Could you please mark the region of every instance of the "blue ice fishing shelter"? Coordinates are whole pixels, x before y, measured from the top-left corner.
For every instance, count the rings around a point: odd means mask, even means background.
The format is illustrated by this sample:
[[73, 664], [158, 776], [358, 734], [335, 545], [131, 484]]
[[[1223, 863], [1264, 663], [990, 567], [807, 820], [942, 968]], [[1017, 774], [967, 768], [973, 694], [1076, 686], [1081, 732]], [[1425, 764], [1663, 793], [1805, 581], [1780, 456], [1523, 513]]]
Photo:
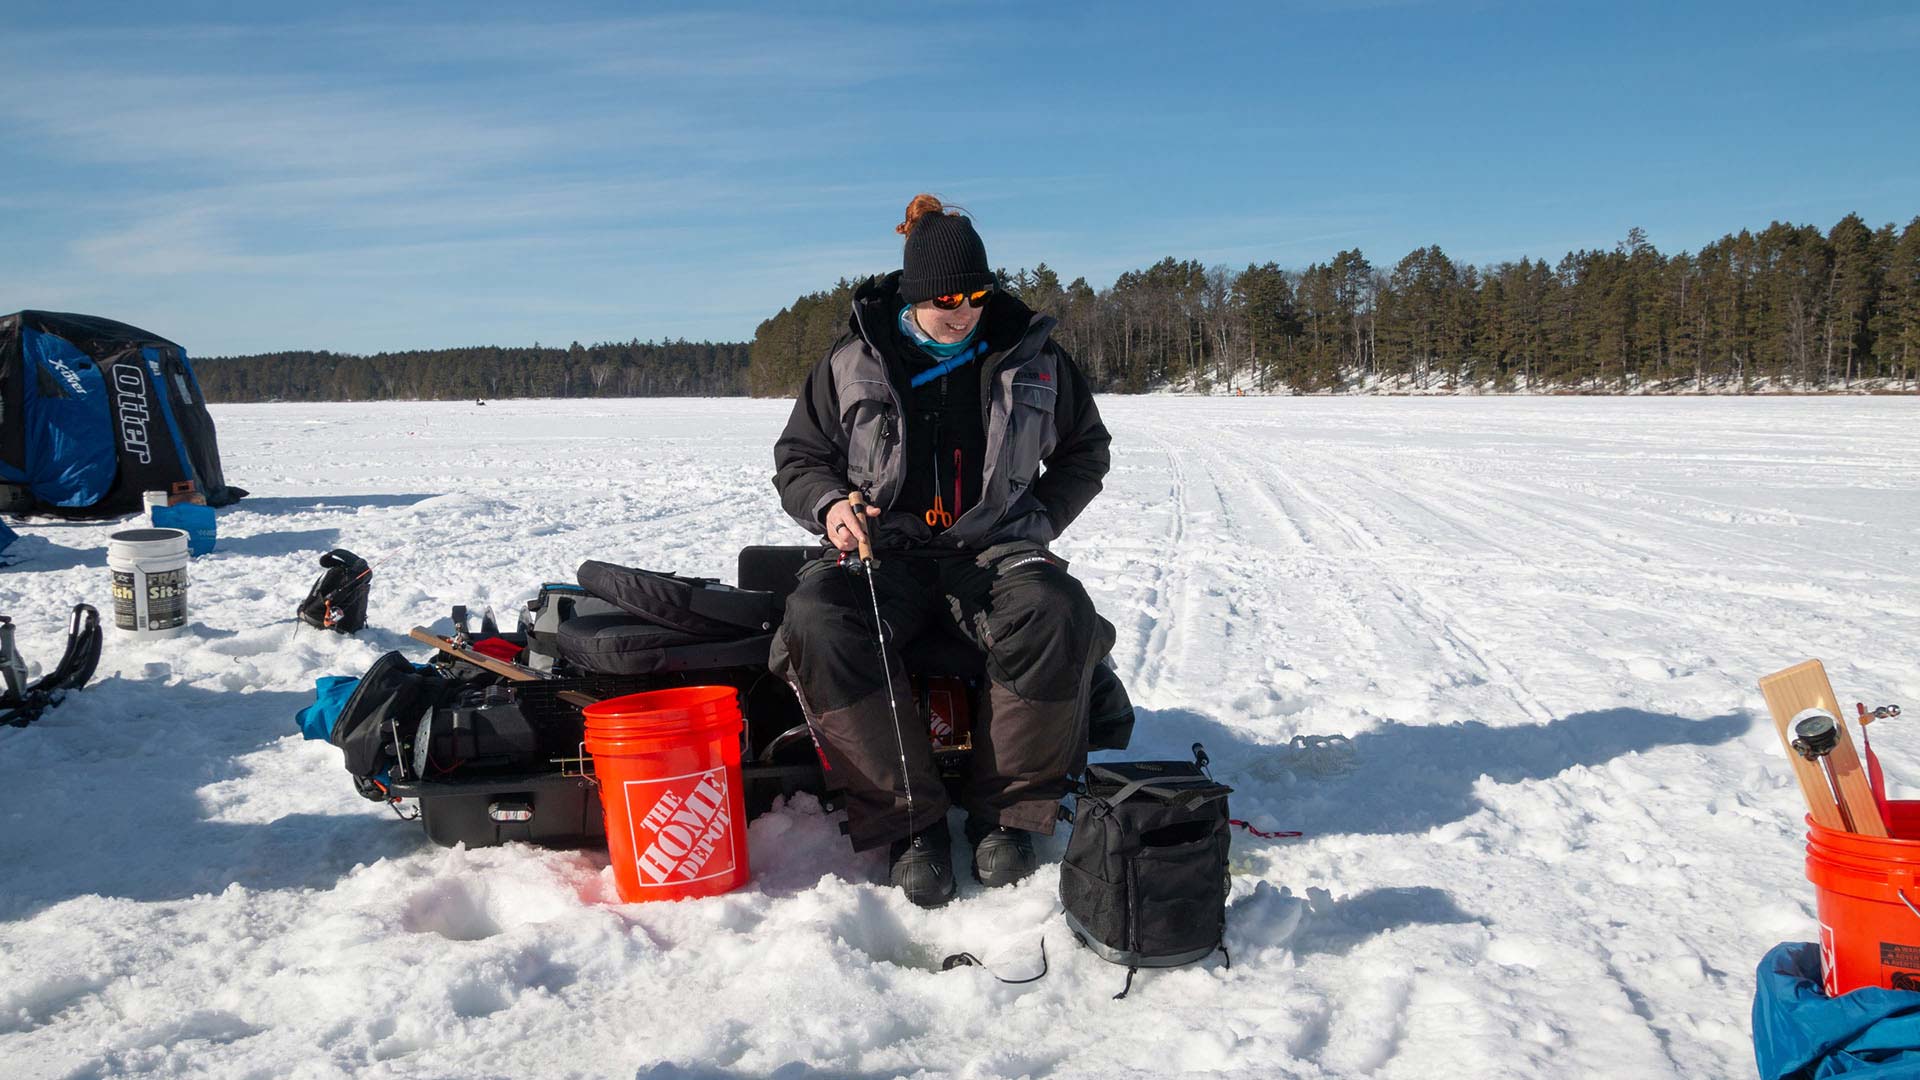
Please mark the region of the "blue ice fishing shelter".
[[11, 487], [17, 503], [22, 489], [36, 508], [64, 514], [111, 516], [140, 510], [142, 492], [190, 480], [211, 505], [227, 505], [246, 494], [224, 482], [214, 425], [185, 352], [179, 345], [128, 324], [86, 315], [23, 310], [0, 318], [0, 487]]

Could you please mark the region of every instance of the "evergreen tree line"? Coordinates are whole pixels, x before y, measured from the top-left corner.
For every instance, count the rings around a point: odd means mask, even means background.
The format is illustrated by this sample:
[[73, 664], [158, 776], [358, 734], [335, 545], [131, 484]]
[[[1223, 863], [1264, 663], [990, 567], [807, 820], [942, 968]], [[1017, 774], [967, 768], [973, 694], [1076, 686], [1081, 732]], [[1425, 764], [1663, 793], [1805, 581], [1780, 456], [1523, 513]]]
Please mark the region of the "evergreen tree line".
[[478, 347], [410, 351], [361, 356], [321, 352], [287, 352], [196, 360], [195, 372], [206, 398], [212, 402], [417, 400], [546, 397], [738, 396], [747, 393], [747, 344], [675, 341], [657, 344], [632, 341], [624, 344], [572, 345], [565, 349]]
[[[1097, 291], [1082, 277], [1066, 284], [1046, 265], [1000, 274], [1003, 287], [1060, 321], [1055, 333], [1100, 391], [1135, 392], [1166, 386], [1218, 391], [1335, 391], [1367, 388], [1585, 391], [1789, 388], [1815, 390], [1872, 386], [1912, 390], [1920, 369], [1920, 220], [1873, 229], [1851, 213], [1827, 231], [1782, 223], [1723, 237], [1697, 252], [1665, 256], [1637, 228], [1611, 250], [1572, 251], [1555, 263], [1529, 258], [1482, 267], [1455, 261], [1435, 245], [1415, 250], [1389, 267], [1375, 266], [1357, 249], [1293, 272], [1268, 261], [1238, 270], [1167, 258]], [[841, 280], [833, 289], [809, 294], [758, 326], [745, 381], [755, 396], [791, 396], [806, 372], [845, 330], [854, 281]]]
[[[1168, 257], [1096, 291], [1083, 277], [1066, 284], [1047, 265], [1000, 274], [1002, 287], [1060, 320], [1055, 332], [1101, 392], [1138, 392], [1169, 386], [1211, 391], [1314, 392], [1375, 388], [1585, 391], [1789, 388], [1794, 389], [1913, 388], [1920, 377], [1920, 220], [1873, 229], [1851, 213], [1827, 231], [1782, 223], [1723, 237], [1695, 253], [1661, 254], [1637, 228], [1610, 250], [1572, 251], [1555, 263], [1529, 258], [1482, 267], [1455, 261], [1435, 245], [1418, 249], [1386, 268], [1351, 249], [1297, 271], [1256, 263], [1239, 270]], [[323, 352], [287, 352], [201, 360], [196, 372], [212, 401], [447, 399], [524, 397], [787, 396], [845, 329], [855, 280], [843, 279], [831, 289], [804, 295], [758, 327], [751, 344], [677, 341], [541, 348], [471, 347], [358, 356]]]

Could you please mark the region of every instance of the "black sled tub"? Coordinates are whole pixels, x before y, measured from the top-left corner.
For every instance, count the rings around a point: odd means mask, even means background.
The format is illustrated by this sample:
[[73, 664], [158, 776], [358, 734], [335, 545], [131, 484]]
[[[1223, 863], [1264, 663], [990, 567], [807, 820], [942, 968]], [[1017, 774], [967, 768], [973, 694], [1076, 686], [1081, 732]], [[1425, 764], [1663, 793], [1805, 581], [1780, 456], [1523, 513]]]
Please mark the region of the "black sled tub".
[[[690, 685], [729, 685], [737, 690], [743, 717], [742, 771], [749, 819], [767, 810], [778, 797], [806, 791], [833, 805], [803, 713], [790, 688], [766, 669], [771, 632], [725, 642], [662, 649], [652, 673], [613, 675], [573, 670], [563, 660], [545, 683], [495, 683], [487, 691], [511, 704], [533, 734], [514, 731], [510, 752], [476, 768], [472, 758], [451, 769], [437, 768], [419, 742], [442, 748], [433, 734], [417, 735], [411, 748], [423, 767], [388, 782], [390, 797], [417, 800], [419, 821], [435, 844], [483, 847], [518, 841], [559, 848], [604, 846], [605, 838], [597, 790], [580, 745], [584, 718], [569, 696], [593, 698]], [[933, 631], [907, 646], [905, 659], [942, 775], [958, 796], [972, 747], [968, 732], [984, 718], [985, 656], [956, 630]], [[1090, 749], [1123, 750], [1130, 742], [1134, 718], [1132, 705], [1108, 661], [1097, 667], [1088, 696]], [[754, 546], [739, 552], [738, 588], [768, 592], [779, 606], [792, 589], [799, 569], [826, 549], [806, 546]], [[586, 630], [611, 655], [630, 657], [658, 634], [658, 628], [595, 608], [564, 628], [577, 641]], [[438, 707], [421, 729], [446, 733], [484, 728], [484, 703]], [[484, 763], [487, 746], [461, 746]]]

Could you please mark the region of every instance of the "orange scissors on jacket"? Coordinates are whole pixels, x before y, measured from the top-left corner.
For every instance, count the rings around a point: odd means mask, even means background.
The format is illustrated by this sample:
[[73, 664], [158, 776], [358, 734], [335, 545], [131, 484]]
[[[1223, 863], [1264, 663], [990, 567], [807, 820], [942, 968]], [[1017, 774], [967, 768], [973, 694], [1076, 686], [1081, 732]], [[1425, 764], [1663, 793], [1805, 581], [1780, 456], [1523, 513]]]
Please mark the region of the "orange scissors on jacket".
[[[945, 508], [940, 494], [941, 486], [938, 471], [938, 459], [936, 455], [934, 474], [934, 495], [933, 508], [925, 512], [924, 519], [931, 528], [943, 529], [951, 527], [954, 521], [954, 515]], [[954, 453], [955, 465], [954, 483], [955, 487], [955, 509], [960, 506], [961, 481], [960, 477], [961, 451], [956, 449]]]

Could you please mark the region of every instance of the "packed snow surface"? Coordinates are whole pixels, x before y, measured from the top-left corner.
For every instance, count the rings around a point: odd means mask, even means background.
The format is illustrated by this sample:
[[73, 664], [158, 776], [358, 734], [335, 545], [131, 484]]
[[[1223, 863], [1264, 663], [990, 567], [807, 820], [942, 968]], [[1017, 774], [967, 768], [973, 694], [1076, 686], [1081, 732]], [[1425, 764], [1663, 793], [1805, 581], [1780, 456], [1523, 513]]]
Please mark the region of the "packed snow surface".
[[[1120, 632], [1113, 658], [1140, 711], [1132, 757], [1179, 757], [1203, 741], [1240, 817], [1298, 840], [1235, 836], [1226, 962], [1142, 974], [1120, 1002], [1122, 971], [1072, 943], [1057, 904], [1058, 835], [1041, 846], [1049, 865], [1026, 883], [921, 912], [878, 883], [880, 858], [854, 855], [815, 801], [803, 796], [750, 826], [752, 884], [723, 898], [622, 906], [602, 854], [521, 847], [450, 851], [352, 790], [337, 749], [296, 735], [292, 720], [320, 675], [360, 672], [459, 603], [506, 612], [589, 557], [730, 579], [742, 545], [802, 542], [768, 483], [784, 402], [720, 400], [234, 406], [216, 409], [228, 479], [255, 494], [220, 513], [219, 551], [192, 563], [192, 632], [150, 644], [110, 631], [98, 682], [32, 727], [0, 733], [0, 1076], [1102, 1077], [1730, 1077], [1750, 1075], [1752, 966], [1775, 941], [1814, 938], [1813, 891], [1802, 875], [1802, 802], [1755, 679], [1812, 655], [1824, 659], [1842, 701], [1920, 703], [1920, 403], [1912, 399], [1157, 399], [1103, 399], [1115, 451], [1106, 490], [1057, 546]], [[0, 600], [29, 656], [51, 664], [72, 602], [109, 606], [105, 525], [35, 520], [0, 571]], [[371, 627], [354, 639], [294, 627], [291, 613], [335, 545], [375, 563]], [[1920, 789], [1920, 733], [1898, 719], [1872, 729], [1895, 789]], [[982, 967], [940, 972], [940, 958], [965, 949], [1010, 979], [1036, 971], [1043, 939], [1052, 972], [1031, 985], [1001, 985]], [[1288, 748], [1295, 735], [1350, 735], [1351, 771]]]

